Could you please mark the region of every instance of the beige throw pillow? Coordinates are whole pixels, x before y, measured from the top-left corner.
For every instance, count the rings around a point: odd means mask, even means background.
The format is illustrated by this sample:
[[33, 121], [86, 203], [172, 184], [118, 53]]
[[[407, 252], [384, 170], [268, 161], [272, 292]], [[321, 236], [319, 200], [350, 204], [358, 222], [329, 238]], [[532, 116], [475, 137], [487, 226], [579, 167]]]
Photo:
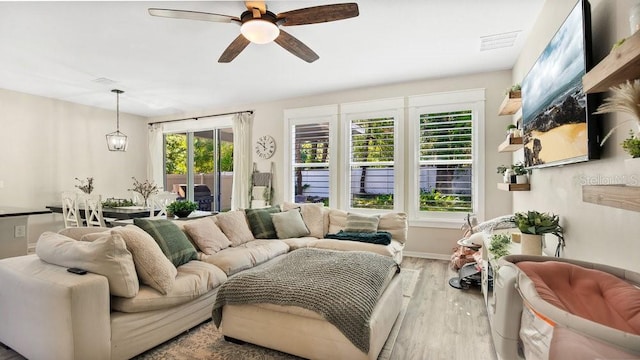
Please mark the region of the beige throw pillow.
[[293, 209], [285, 212], [270, 214], [279, 239], [297, 238], [309, 235], [309, 230], [306, 226], [303, 220], [299, 209]]
[[165, 255], [154, 239], [148, 233], [134, 225], [128, 225], [125, 227], [116, 227], [111, 230], [112, 234], [122, 237], [132, 255], [136, 270], [141, 282], [155, 289], [161, 293], [166, 294], [171, 290], [174, 285], [177, 274], [177, 269]]
[[231, 242], [214, 221], [211, 217], [207, 217], [205, 218], [188, 221], [184, 224], [184, 229], [202, 252], [206, 254], [211, 255], [230, 246]]
[[255, 239], [249, 227], [244, 211], [240, 210], [236, 210], [216, 215], [216, 222], [220, 228], [230, 241], [232, 247], [238, 246]]
[[[62, 235], [51, 232], [44, 232], [37, 241], [36, 254], [45, 262], [69, 268], [80, 268], [92, 273], [102, 275], [107, 278], [111, 295], [129, 298], [136, 296], [139, 290], [139, 283], [131, 253], [127, 249], [125, 243], [121, 236], [107, 234], [91, 242], [78, 241]], [[69, 276], [78, 276], [70, 273]]]
[[284, 202], [282, 206], [282, 211], [287, 211], [296, 208], [300, 208], [301, 214], [304, 222], [310, 233], [309, 235], [320, 239], [324, 238], [325, 230], [323, 204], [321, 203], [298, 204], [296, 203]]

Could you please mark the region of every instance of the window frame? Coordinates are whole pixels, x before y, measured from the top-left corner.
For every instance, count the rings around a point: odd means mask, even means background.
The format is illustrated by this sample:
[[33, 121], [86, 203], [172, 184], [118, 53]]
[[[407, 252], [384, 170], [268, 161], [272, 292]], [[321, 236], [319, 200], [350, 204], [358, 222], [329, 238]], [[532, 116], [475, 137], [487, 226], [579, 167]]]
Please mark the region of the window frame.
[[[341, 208], [350, 211], [365, 213], [387, 213], [395, 211], [404, 212], [404, 199], [405, 195], [403, 191], [404, 183], [404, 154], [405, 150], [402, 144], [404, 140], [404, 114], [405, 102], [404, 98], [392, 98], [386, 99], [340, 104], [340, 116], [342, 125], [341, 138], [342, 148], [340, 161], [341, 167], [340, 184], [350, 184], [341, 188]], [[394, 119], [394, 159], [393, 163], [394, 173], [394, 202], [393, 209], [376, 209], [352, 208], [350, 200], [351, 188], [351, 121], [376, 118], [385, 118], [390, 117]]]
[[340, 161], [339, 151], [337, 150], [338, 140], [338, 105], [320, 106], [289, 109], [284, 110], [285, 135], [284, 140], [285, 151], [283, 151], [284, 155], [284, 173], [285, 179], [283, 188], [284, 192], [283, 201], [295, 202], [295, 196], [294, 192], [295, 186], [292, 182], [293, 176], [294, 154], [295, 140], [294, 126], [299, 125], [325, 123], [329, 123], [329, 141], [328, 156], [329, 160], [328, 164], [329, 174], [329, 197], [328, 201], [329, 207], [335, 207], [339, 204], [338, 181], [338, 164]]
[[485, 131], [485, 89], [472, 89], [460, 91], [428, 94], [408, 97], [409, 121], [409, 131], [411, 135], [408, 139], [409, 151], [408, 173], [409, 183], [409, 188], [406, 194], [408, 201], [407, 207], [410, 225], [420, 227], [459, 228], [461, 220], [467, 213], [459, 212], [420, 211], [418, 201], [412, 201], [408, 199], [415, 199], [420, 190], [420, 114], [472, 110], [472, 203], [473, 213], [479, 218], [484, 218], [484, 206], [485, 202], [484, 179], [485, 172], [484, 167], [480, 160], [485, 151], [484, 137]]

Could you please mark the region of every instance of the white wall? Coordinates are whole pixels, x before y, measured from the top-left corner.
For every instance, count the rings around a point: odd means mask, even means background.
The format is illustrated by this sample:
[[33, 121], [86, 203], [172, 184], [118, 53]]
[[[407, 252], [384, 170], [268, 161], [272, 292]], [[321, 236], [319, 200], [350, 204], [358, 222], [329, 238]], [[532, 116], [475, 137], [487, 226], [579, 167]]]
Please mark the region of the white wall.
[[[109, 152], [106, 146], [105, 134], [115, 131], [117, 115], [112, 111], [6, 90], [0, 89], [0, 181], [4, 184], [0, 191], [0, 206], [43, 208], [48, 204], [60, 203], [60, 192], [64, 190], [74, 190], [75, 178], [94, 177], [95, 193], [108, 197], [129, 197], [127, 190], [132, 184], [132, 175], [141, 180], [146, 178], [147, 140], [146, 118], [120, 113], [120, 130], [130, 138], [127, 152]], [[39, 215], [30, 217], [29, 232], [30, 242], [34, 242], [42, 231], [60, 229], [62, 216], [57, 215]]]
[[[625, 175], [624, 159], [629, 157], [618, 144], [628, 135], [630, 125], [621, 127], [604, 146], [600, 160], [558, 167], [534, 170], [531, 179], [532, 191], [513, 193], [513, 203], [514, 211], [536, 210], [553, 212], [560, 215], [562, 224], [566, 230], [565, 257], [597, 262], [640, 271], [638, 256], [640, 252], [640, 243], [637, 233], [637, 225], [640, 220], [640, 213], [582, 202], [582, 184], [586, 181], [600, 183]], [[612, 45], [619, 39], [629, 36], [628, 11], [632, 5], [632, 0], [591, 0], [593, 35], [594, 63], [598, 62], [608, 54]], [[520, 82], [575, 4], [577, 0], [548, 0], [545, 5], [519, 59], [513, 69], [513, 82]], [[628, 115], [618, 114], [612, 114], [603, 118], [604, 134], [616, 124], [628, 119]]]
[[[486, 194], [485, 217], [490, 218], [509, 213], [511, 209], [511, 199], [508, 193], [497, 190], [496, 185], [500, 178], [495, 170], [497, 166], [510, 161], [509, 154], [497, 154], [497, 145], [503, 140], [506, 126], [510, 118], [497, 116], [497, 110], [504, 96], [504, 90], [511, 86], [511, 71], [501, 71], [448, 78], [425, 80], [384, 86], [372, 87], [266, 103], [258, 103], [235, 107], [210, 109], [206, 112], [151, 119], [153, 121], [246, 110], [254, 110], [253, 141], [263, 135], [268, 134], [274, 137], [278, 146], [274, 157], [268, 160], [262, 160], [251, 154], [253, 161], [256, 161], [260, 170], [268, 172], [270, 161], [274, 161], [276, 166], [276, 175], [274, 181], [275, 194], [274, 199], [276, 204], [283, 200], [283, 180], [280, 174], [284, 174], [284, 151], [281, 147], [285, 136], [283, 113], [284, 109], [343, 103], [442, 92], [481, 88], [486, 88], [486, 153], [482, 156], [487, 176], [484, 190]], [[457, 240], [461, 238], [462, 232], [457, 229], [438, 229], [410, 226], [406, 252], [448, 258]], [[460, 226], [464, 222], [461, 217]]]

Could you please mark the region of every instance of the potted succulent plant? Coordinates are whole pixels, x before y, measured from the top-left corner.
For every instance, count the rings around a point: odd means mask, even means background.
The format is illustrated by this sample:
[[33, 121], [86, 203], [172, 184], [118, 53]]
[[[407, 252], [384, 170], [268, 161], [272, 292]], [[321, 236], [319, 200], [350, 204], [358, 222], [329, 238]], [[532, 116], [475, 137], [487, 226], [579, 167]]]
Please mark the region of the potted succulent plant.
[[524, 163], [523, 162], [519, 162], [515, 164], [513, 164], [511, 168], [516, 177], [516, 181], [514, 181], [518, 184], [526, 184], [529, 182], [528, 177], [528, 171], [525, 167]]
[[559, 240], [555, 256], [559, 256], [560, 249], [564, 246], [563, 228], [559, 224], [559, 216], [548, 213], [543, 213], [536, 211], [528, 211], [526, 212], [519, 212], [514, 214], [514, 223], [522, 233], [521, 240], [521, 253], [527, 255], [541, 255], [543, 240], [542, 235], [549, 233], [557, 236]]
[[167, 217], [170, 214], [177, 216], [178, 218], [182, 218], [187, 217], [194, 211], [198, 208], [198, 204], [195, 202], [187, 200], [177, 200], [167, 205]]

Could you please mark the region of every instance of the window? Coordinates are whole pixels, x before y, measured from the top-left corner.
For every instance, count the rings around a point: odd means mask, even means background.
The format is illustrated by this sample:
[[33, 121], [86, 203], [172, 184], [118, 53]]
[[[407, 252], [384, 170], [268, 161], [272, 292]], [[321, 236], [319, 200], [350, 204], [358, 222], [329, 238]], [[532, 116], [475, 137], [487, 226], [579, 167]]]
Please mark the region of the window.
[[445, 222], [450, 221], [459, 224], [461, 213], [475, 213], [480, 216], [481, 209], [479, 205], [482, 197], [480, 184], [484, 167], [478, 164], [478, 155], [484, 152], [480, 149], [482, 144], [483, 130], [481, 118], [484, 112], [484, 90], [473, 90], [462, 92], [435, 94], [409, 98], [411, 110], [412, 140], [415, 150], [413, 163], [412, 186], [409, 198], [413, 199], [410, 208], [413, 219], [432, 221]]
[[231, 200], [233, 177], [233, 132], [229, 121], [223, 121], [201, 120], [195, 124], [190, 121], [174, 123], [165, 125], [164, 134], [164, 188], [168, 191], [177, 193], [179, 198], [189, 199], [198, 203], [200, 211], [228, 211], [231, 207]]
[[290, 150], [287, 155], [289, 159], [288, 179], [285, 190], [287, 195], [286, 199], [299, 203], [311, 202], [316, 203], [320, 202], [329, 207], [331, 203], [336, 204], [335, 183], [335, 158], [333, 148], [337, 134], [336, 130], [337, 106], [308, 108], [300, 112], [295, 109], [285, 110], [285, 117], [288, 124], [289, 134], [287, 139]]
[[353, 209], [364, 209], [389, 210], [402, 209], [403, 195], [401, 191], [403, 179], [401, 172], [402, 138], [401, 131], [402, 127], [403, 99], [391, 99], [370, 102], [343, 104], [342, 109], [342, 119], [346, 127], [344, 132], [347, 136], [348, 164], [344, 183], [349, 184], [346, 189], [346, 208]]

